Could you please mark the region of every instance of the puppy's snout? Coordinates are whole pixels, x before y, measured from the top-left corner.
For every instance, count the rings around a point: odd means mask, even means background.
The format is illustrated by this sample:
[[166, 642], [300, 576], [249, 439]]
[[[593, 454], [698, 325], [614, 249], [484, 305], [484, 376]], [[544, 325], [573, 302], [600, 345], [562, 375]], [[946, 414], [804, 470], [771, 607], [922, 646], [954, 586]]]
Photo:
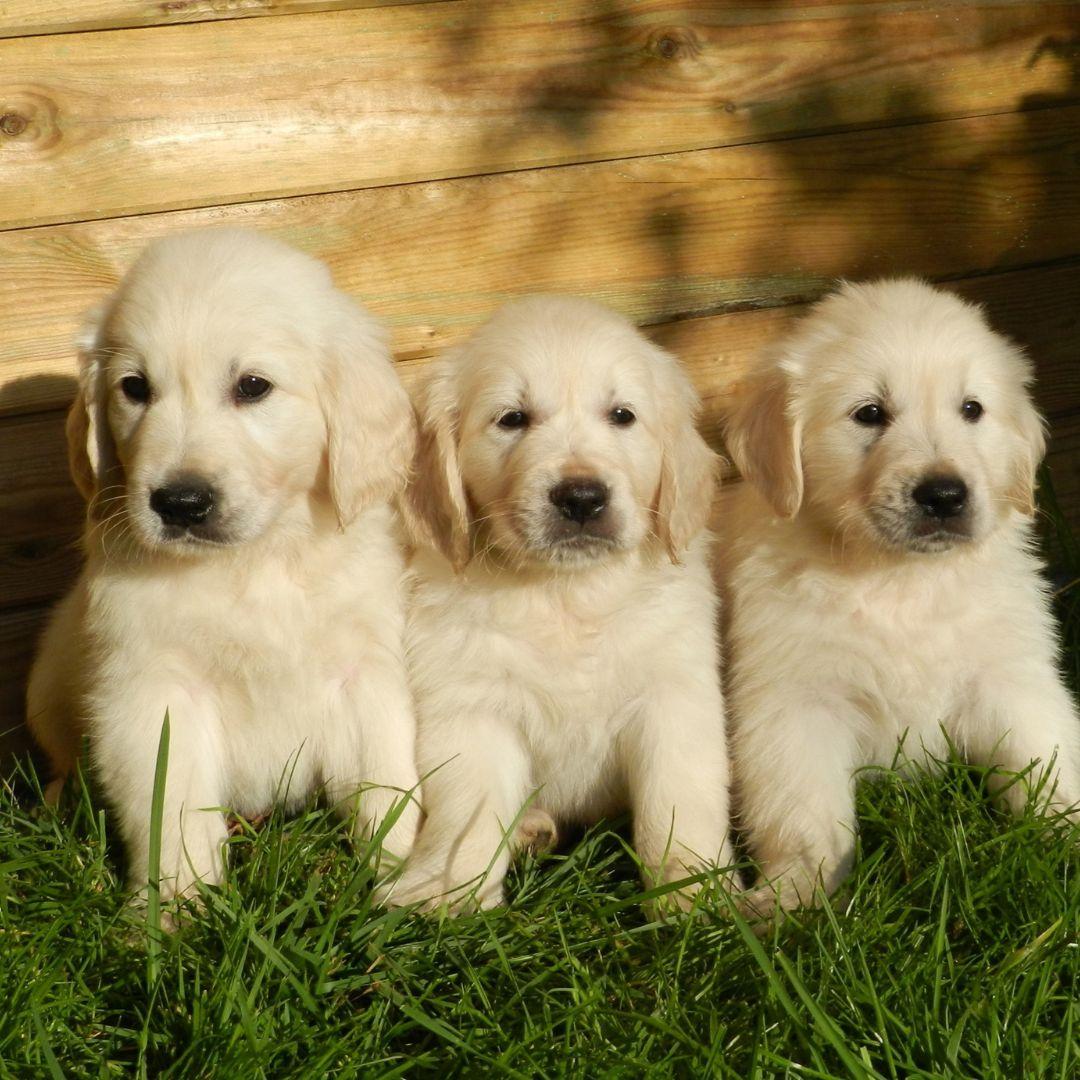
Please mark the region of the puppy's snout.
[[912, 497], [927, 515], [935, 518], [946, 519], [960, 515], [966, 507], [968, 496], [967, 484], [958, 476], [938, 476], [925, 479], [913, 490]]
[[610, 494], [607, 485], [597, 480], [589, 478], [576, 478], [563, 481], [551, 488], [549, 498], [563, 517], [582, 525], [599, 517], [606, 508]]
[[204, 523], [214, 510], [216, 499], [214, 488], [203, 482], [190, 477], [169, 485], [157, 488], [152, 491], [149, 499], [151, 508], [166, 525], [188, 527]]

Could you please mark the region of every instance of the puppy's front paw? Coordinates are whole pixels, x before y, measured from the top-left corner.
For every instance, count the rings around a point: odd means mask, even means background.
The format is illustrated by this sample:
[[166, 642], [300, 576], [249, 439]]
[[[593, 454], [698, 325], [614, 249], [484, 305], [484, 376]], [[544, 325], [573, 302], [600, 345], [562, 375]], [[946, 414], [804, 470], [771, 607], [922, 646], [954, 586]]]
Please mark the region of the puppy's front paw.
[[[159, 924], [162, 932], [170, 935], [178, 931], [185, 922], [189, 923], [203, 907], [201, 897], [178, 898], [172, 893], [166, 894], [162, 892], [159, 910]], [[130, 895], [127, 901], [127, 907], [134, 919], [141, 924], [145, 932], [150, 932], [147, 890], [145, 888]]]
[[385, 881], [376, 887], [375, 900], [377, 904], [391, 908], [411, 908], [420, 913], [444, 912], [455, 915], [496, 908], [503, 904], [501, 882], [493, 882], [489, 879], [463, 886], [447, 887], [444, 869], [422, 862], [409, 862], [400, 874]]
[[771, 883], [742, 893], [735, 900], [735, 907], [740, 916], [762, 932], [776, 919], [782, 918], [785, 910], [781, 903], [781, 896]]
[[[679, 862], [670, 864], [663, 872], [645, 872], [644, 883], [647, 888], [654, 888], [661, 884], [674, 885], [681, 881], [686, 883], [647, 901], [644, 906], [649, 917], [661, 921], [681, 916], [696, 911], [715, 911], [717, 903], [708, 897], [702, 905], [698, 899], [701, 892], [719, 888], [727, 892], [736, 892], [742, 887], [738, 874], [732, 868], [721, 868], [714, 874], [711, 865], [688, 867]], [[685, 880], [708, 874], [703, 880]]]
[[[418, 803], [409, 796], [403, 796], [396, 792], [375, 789], [364, 793], [361, 810], [353, 820], [354, 836], [368, 839], [381, 836], [380, 846], [382, 857], [401, 863], [406, 859], [411, 852], [419, 829], [421, 816]], [[383, 823], [392, 818], [392, 823], [386, 828]]]
[[414, 907], [417, 911], [426, 912], [437, 910], [442, 889], [440, 876], [419, 865], [408, 865], [400, 873], [392, 874], [377, 885], [374, 892], [374, 902], [380, 906], [390, 908]]
[[798, 909], [819, 906], [825, 898], [819, 884], [803, 877], [786, 876], [777, 878], [739, 895], [735, 900], [736, 909], [742, 917], [754, 927], [756, 933], [763, 934], [775, 923], [782, 921], [787, 914]]

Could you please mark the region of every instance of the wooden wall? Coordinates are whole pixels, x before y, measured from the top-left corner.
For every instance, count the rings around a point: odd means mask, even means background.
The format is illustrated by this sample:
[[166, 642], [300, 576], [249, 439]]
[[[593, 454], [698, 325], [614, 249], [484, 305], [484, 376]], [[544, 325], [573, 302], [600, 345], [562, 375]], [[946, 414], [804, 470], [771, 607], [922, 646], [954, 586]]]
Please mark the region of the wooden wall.
[[81, 313], [106, 293], [147, 239], [198, 224], [234, 221], [272, 232], [329, 261], [339, 282], [392, 324], [402, 374], [412, 381], [432, 352], [462, 336], [501, 300], [524, 291], [555, 290], [591, 295], [627, 313], [686, 359], [705, 398], [711, 437], [721, 388], [791, 317], [839, 276], [922, 273], [988, 305], [997, 323], [1029, 346], [1039, 366], [1041, 403], [1052, 420], [1055, 478], [1071, 514], [1080, 510], [1080, 5], [1012, 0], [722, 0], [456, 0], [427, 3], [330, 0], [0, 0], [0, 732], [21, 724], [21, 684], [42, 614], [74, 574], [80, 504], [66, 473], [61, 416], [73, 393], [73, 338]]

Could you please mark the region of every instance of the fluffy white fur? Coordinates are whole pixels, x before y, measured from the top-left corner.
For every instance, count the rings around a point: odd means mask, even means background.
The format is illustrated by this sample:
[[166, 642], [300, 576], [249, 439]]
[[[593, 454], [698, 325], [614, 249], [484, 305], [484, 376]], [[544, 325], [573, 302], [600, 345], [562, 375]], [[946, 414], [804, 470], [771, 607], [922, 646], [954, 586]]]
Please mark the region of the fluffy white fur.
[[[586, 822], [630, 808], [635, 846], [650, 882], [676, 880], [705, 865], [729, 864], [727, 769], [723, 711], [716, 661], [715, 596], [707, 564], [706, 524], [714, 485], [714, 457], [694, 428], [697, 398], [675, 359], [641, 337], [627, 321], [597, 304], [568, 298], [534, 297], [507, 304], [459, 350], [438, 362], [424, 392], [421, 410], [421, 463], [411, 500], [415, 527], [427, 544], [415, 555], [415, 586], [408, 617], [408, 656], [418, 712], [418, 751], [426, 821], [405, 872], [390, 894], [391, 903], [460, 907], [500, 904], [514, 824], [525, 819]], [[552, 503], [551, 491], [569, 478], [599, 480], [609, 488], [605, 510], [579, 528]], [[518, 411], [528, 419], [524, 425], [505, 427]]]
[[[195, 880], [220, 881], [226, 826], [222, 806], [253, 816], [281, 797], [292, 806], [319, 787], [368, 833], [417, 781], [414, 757], [415, 726], [404, 666], [403, 559], [389, 502], [404, 487], [415, 441], [414, 413], [391, 365], [384, 334], [370, 315], [334, 288], [324, 265], [280, 243], [248, 231], [204, 230], [161, 240], [148, 248], [88, 328], [80, 359], [80, 389], [67, 423], [73, 473], [88, 503], [84, 572], [47, 627], [28, 690], [28, 720], [61, 781], [74, 765], [83, 731], [89, 733], [91, 757], [126, 844], [132, 888], [146, 887], [151, 795], [160, 730], [167, 709], [172, 729], [162, 836], [163, 894], [189, 894]], [[204, 524], [188, 529], [169, 526], [150, 507], [151, 492], [177, 480], [214, 487], [214, 510]], [[420, 811], [410, 803], [386, 836], [388, 850], [404, 857], [411, 845]], [[237, 384], [251, 374], [273, 385], [259, 401], [237, 399]], [[139, 403], [124, 391], [148, 379], [150, 400]]]
[[[916, 280], [845, 286], [817, 305], [789, 340], [739, 388], [725, 425], [728, 449], [748, 482], [724, 494], [719, 551], [727, 618], [734, 771], [739, 817], [769, 885], [749, 899], [759, 911], [811, 901], [817, 882], [833, 890], [851, 865], [855, 839], [853, 784], [860, 767], [892, 764], [900, 739], [908, 762], [948, 754], [947, 738], [971, 760], [1014, 772], [1056, 764], [1042, 795], [1056, 808], [1072, 806], [1079, 796], [1080, 724], [1056, 667], [1056, 632], [1031, 539], [1035, 472], [1044, 450], [1043, 427], [1029, 397], [1030, 366], [1019, 350], [988, 327], [980, 310]], [[941, 521], [929, 515], [912, 494], [927, 477], [962, 478], [969, 491], [964, 511]], [[1018, 811], [1029, 797], [1026, 785], [1002, 780], [1005, 798]], [[886, 423], [860, 423], [855, 414], [870, 404], [882, 409]]]

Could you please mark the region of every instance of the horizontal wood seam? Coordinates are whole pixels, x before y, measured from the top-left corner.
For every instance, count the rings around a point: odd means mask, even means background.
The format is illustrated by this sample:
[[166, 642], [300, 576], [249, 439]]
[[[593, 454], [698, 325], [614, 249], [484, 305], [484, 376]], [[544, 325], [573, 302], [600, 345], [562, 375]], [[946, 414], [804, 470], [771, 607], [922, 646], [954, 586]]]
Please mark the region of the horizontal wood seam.
[[692, 148], [665, 153], [636, 153], [590, 156], [546, 164], [528, 164], [491, 168], [481, 172], [439, 173], [431, 176], [404, 181], [377, 182], [355, 186], [306, 189], [223, 202], [194, 203], [114, 214], [104, 217], [75, 217], [46, 222], [15, 225], [0, 229], [0, 235], [20, 233], [31, 230], [126, 220], [204, 210], [219, 209], [326, 196], [346, 196], [372, 191], [396, 189], [404, 190], [418, 186], [514, 175], [524, 173], [540, 173], [561, 169], [675, 158], [738, 149], [906, 128], [924, 128], [979, 119], [1074, 109], [1080, 110], [1080, 97], [1075, 100], [1043, 103], [1020, 109], [993, 109], [939, 117], [905, 118], [877, 123], [834, 127], [697, 146]]

